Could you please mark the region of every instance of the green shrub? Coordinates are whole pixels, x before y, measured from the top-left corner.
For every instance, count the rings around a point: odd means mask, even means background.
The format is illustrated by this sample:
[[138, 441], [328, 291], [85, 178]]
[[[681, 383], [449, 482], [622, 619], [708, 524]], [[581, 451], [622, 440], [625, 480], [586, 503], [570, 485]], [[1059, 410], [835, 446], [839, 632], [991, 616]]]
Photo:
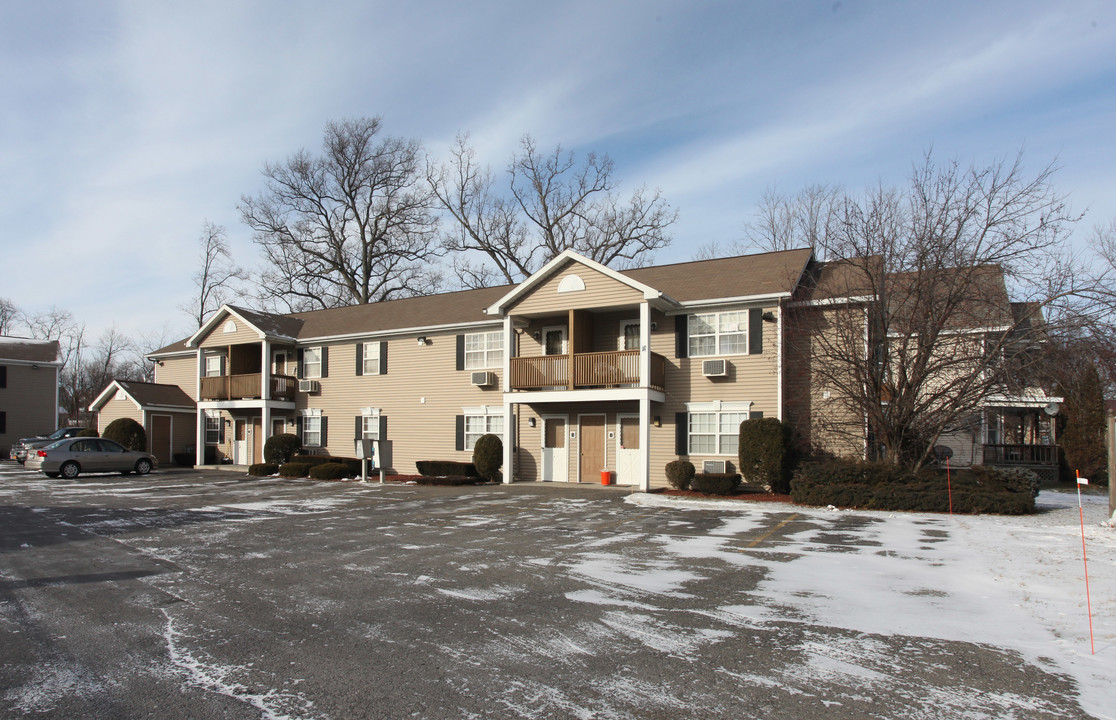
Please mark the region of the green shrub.
[[286, 478], [296, 478], [307, 477], [312, 466], [306, 463], [293, 461], [281, 465], [278, 470], [280, 476]]
[[309, 469], [309, 475], [312, 479], [321, 480], [336, 480], [353, 477], [354, 474], [349, 466], [344, 463], [331, 462], [315, 465]]
[[419, 477], [415, 481], [417, 485], [432, 486], [450, 486], [475, 485], [482, 480], [477, 476], [464, 476], [460, 475], [454, 476], [438, 476], [434, 477], [426, 476]]
[[455, 461], [428, 461], [416, 461], [417, 470], [420, 475], [429, 477], [452, 476], [479, 477], [476, 467], [473, 463], [467, 463]]
[[992, 513], [1013, 515], [1033, 513], [1035, 497], [1030, 479], [1021, 474], [1013, 473], [1004, 474], [992, 468], [979, 467], [951, 472], [950, 477], [938, 470], [925, 469], [917, 473], [895, 469], [884, 464], [843, 461], [839, 460], [802, 465], [791, 482], [791, 497], [794, 502], [807, 505], [830, 505], [846, 508], [935, 512], [949, 512], [952, 496], [952, 512], [969, 514]]
[[1041, 488], [1041, 481], [1037, 473], [1030, 469], [1019, 467], [997, 467], [989, 469], [1001, 481], [1016, 492], [1030, 492], [1033, 497], [1037, 497]]
[[301, 440], [297, 435], [285, 433], [269, 437], [265, 442], [263, 450], [263, 455], [266, 462], [278, 464], [288, 463], [301, 449]]
[[761, 486], [769, 492], [785, 494], [789, 492], [792, 467], [794, 459], [790, 426], [775, 418], [757, 418], [745, 420], [740, 424], [738, 457], [740, 471], [746, 482]]
[[713, 495], [727, 495], [733, 492], [740, 484], [741, 476], [737, 474], [723, 473], [698, 473], [693, 476], [690, 485], [690, 489], [697, 492]]
[[501, 437], [493, 434], [486, 434], [478, 438], [474, 447], [473, 456], [473, 463], [479, 476], [492, 481], [498, 480], [503, 458], [503, 449]]
[[119, 418], [108, 424], [102, 437], [117, 442], [129, 450], [138, 451], [147, 451], [147, 439], [145, 430], [138, 422], [130, 418]]
[[667, 480], [671, 487], [680, 490], [688, 490], [695, 475], [695, 467], [691, 462], [683, 460], [677, 460], [667, 463], [665, 469]]
[[297, 454], [292, 456], [289, 462], [296, 463], [306, 464], [309, 466], [314, 466], [332, 461], [333, 460], [330, 456], [324, 455]]
[[77, 433], [76, 437], [99, 437], [99, 433], [95, 427], [90, 427], [83, 430]]
[[251, 476], [263, 477], [270, 476], [277, 474], [279, 470], [279, 465], [275, 463], [258, 463], [249, 466], [248, 473]]

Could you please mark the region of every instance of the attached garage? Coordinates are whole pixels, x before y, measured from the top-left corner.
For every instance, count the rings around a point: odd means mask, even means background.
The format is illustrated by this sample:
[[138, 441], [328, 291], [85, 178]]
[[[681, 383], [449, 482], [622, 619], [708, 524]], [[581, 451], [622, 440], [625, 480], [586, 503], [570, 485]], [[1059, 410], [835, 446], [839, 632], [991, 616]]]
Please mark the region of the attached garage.
[[116, 380], [107, 387], [90, 406], [90, 410], [98, 413], [98, 430], [101, 434], [112, 421], [125, 417], [133, 419], [144, 427], [148, 442], [148, 451], [155, 455], [161, 466], [171, 466], [175, 454], [186, 453], [196, 442], [196, 404], [179, 386]]

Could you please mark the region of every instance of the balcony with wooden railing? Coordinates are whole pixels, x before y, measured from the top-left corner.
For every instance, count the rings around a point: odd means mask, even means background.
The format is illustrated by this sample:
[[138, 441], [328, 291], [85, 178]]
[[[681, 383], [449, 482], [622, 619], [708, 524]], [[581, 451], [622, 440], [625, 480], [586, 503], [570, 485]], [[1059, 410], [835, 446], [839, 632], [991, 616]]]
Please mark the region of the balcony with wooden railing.
[[[259, 373], [201, 377], [200, 400], [209, 401], [250, 399], [259, 399], [263, 397], [263, 376]], [[274, 400], [293, 401], [297, 387], [297, 379], [291, 376], [273, 374], [270, 378], [270, 398]]]
[[1052, 466], [1058, 464], [1057, 447], [1053, 445], [1011, 444], [992, 444], [983, 446], [983, 457], [985, 465], [1033, 465]]
[[[640, 387], [639, 358], [641, 353], [637, 350], [624, 351], [581, 353], [571, 355], [561, 355], [514, 357], [510, 359], [510, 385], [513, 390], [568, 390], [602, 388]], [[649, 388], [661, 391], [665, 389], [665, 357], [651, 352]]]

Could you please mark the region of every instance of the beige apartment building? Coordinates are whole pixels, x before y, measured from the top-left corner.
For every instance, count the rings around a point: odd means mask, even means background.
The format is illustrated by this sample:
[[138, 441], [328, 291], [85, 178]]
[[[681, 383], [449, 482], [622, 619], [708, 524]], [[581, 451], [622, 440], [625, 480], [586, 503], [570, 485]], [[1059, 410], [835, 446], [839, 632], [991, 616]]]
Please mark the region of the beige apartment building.
[[[503, 436], [505, 481], [600, 482], [605, 471], [613, 482], [648, 489], [666, 484], [664, 466], [681, 457], [710, 472], [735, 470], [740, 421], [758, 417], [809, 417], [810, 404], [818, 401], [806, 367], [788, 367], [787, 334], [790, 307], [811, 308], [811, 297], [821, 292], [811, 250], [805, 249], [616, 271], [568, 250], [518, 285], [456, 292], [304, 313], [272, 314], [226, 305], [190, 338], [151, 354], [157, 385], [179, 387], [194, 405], [191, 443], [177, 424], [171, 451], [181, 452], [192, 444], [197, 463], [228, 462], [242, 466], [262, 461], [263, 441], [277, 433], [296, 433], [308, 451], [352, 457], [356, 438], [391, 440], [393, 456], [381, 459], [387, 470], [411, 475], [422, 460], [470, 460], [475, 440], [487, 432]], [[144, 401], [118, 387], [111, 396], [139, 407]], [[830, 312], [831, 303], [821, 302], [813, 312]], [[863, 456], [863, 445], [840, 450]]]
[[49, 434], [58, 428], [59, 404], [59, 374], [61, 366], [58, 341], [45, 341], [3, 336], [0, 340], [0, 458], [7, 458], [12, 444], [22, 438]]

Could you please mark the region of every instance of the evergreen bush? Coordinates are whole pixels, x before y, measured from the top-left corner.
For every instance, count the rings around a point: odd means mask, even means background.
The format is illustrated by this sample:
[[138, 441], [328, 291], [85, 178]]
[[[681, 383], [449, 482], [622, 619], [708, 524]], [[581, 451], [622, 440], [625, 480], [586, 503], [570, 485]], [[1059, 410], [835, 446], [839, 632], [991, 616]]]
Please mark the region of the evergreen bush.
[[784, 494], [789, 493], [792, 467], [794, 459], [790, 426], [775, 418], [757, 418], [745, 420], [740, 424], [738, 452], [739, 469], [746, 482], [761, 486], [769, 492]]
[[693, 476], [690, 485], [690, 489], [697, 492], [713, 495], [727, 495], [731, 493], [740, 485], [741, 475], [732, 473], [698, 473]]
[[98, 429], [94, 427], [90, 427], [84, 429], [78, 433], [77, 433], [76, 437], [99, 437]]
[[476, 467], [473, 463], [467, 463], [455, 461], [427, 461], [416, 461], [417, 470], [420, 475], [429, 477], [450, 476], [479, 477]]
[[691, 462], [683, 460], [677, 460], [667, 463], [665, 469], [667, 480], [671, 487], [680, 490], [688, 490], [695, 475], [695, 467]]
[[289, 462], [301, 449], [301, 440], [296, 434], [284, 433], [269, 437], [264, 443], [263, 454], [265, 461], [269, 463], [282, 464]]
[[251, 476], [263, 477], [270, 476], [277, 474], [279, 470], [279, 465], [275, 463], [258, 463], [249, 466], [248, 473]]
[[119, 418], [108, 424], [102, 437], [116, 442], [130, 450], [137, 451], [147, 451], [147, 439], [145, 430], [138, 422], [131, 418]]
[[474, 447], [473, 456], [473, 463], [479, 476], [492, 481], [498, 480], [503, 458], [503, 449], [501, 437], [493, 434], [486, 434], [478, 438]]
[[313, 466], [309, 470], [309, 475], [312, 479], [321, 480], [336, 480], [353, 477], [353, 473], [351, 467], [344, 463], [334, 462], [328, 462]]
[[311, 467], [310, 464], [299, 462], [289, 462], [279, 466], [278, 471], [280, 476], [286, 478], [298, 478], [307, 477]]

